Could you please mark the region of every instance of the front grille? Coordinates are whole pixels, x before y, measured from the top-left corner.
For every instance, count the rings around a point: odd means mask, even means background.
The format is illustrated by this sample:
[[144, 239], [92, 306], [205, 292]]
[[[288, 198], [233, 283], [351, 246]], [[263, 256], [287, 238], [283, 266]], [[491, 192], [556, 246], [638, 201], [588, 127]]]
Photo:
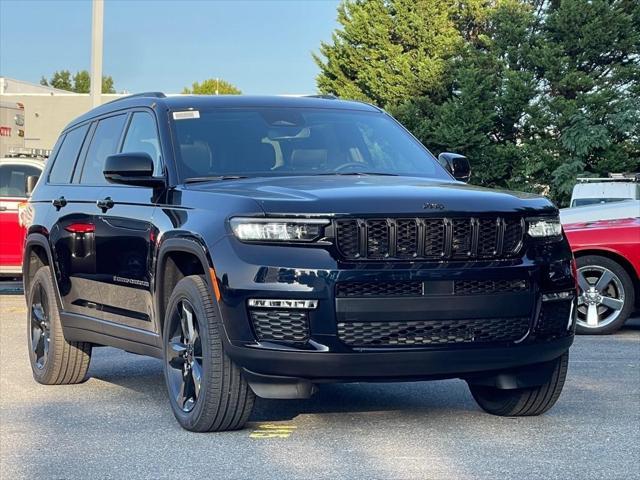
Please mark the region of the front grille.
[[362, 219], [341, 219], [335, 221], [336, 245], [341, 255], [347, 259], [370, 259], [374, 260], [397, 259], [422, 259], [429, 260], [452, 259], [493, 259], [512, 258], [520, 253], [524, 234], [524, 223], [522, 218], [491, 217], [487, 218], [464, 217], [464, 218], [388, 218]]
[[422, 282], [408, 281], [403, 281], [399, 282], [346, 282], [338, 283], [336, 287], [336, 297], [392, 297], [415, 296], [419, 296], [423, 295], [423, 286]]
[[569, 318], [571, 311], [571, 301], [557, 301], [543, 302], [542, 306], [534, 332], [536, 338], [547, 339], [552, 339], [569, 334], [568, 328]]
[[286, 310], [250, 310], [250, 314], [256, 336], [259, 341], [275, 341], [300, 344], [306, 342], [309, 338], [309, 325], [307, 313], [302, 311]]
[[529, 319], [524, 317], [506, 318], [451, 320], [417, 321], [385, 322], [344, 322], [338, 323], [338, 335], [342, 342], [351, 347], [384, 347], [488, 343], [492, 342], [501, 343], [514, 342], [524, 337], [529, 327]]
[[526, 280], [460, 280], [455, 282], [455, 293], [458, 295], [478, 295], [489, 294], [512, 293], [525, 291], [529, 289], [529, 282]]

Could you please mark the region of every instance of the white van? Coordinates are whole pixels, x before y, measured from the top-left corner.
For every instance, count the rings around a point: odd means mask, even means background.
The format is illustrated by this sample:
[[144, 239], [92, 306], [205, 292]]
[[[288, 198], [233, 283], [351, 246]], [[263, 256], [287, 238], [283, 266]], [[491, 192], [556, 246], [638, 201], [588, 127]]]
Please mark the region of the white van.
[[626, 200], [640, 200], [640, 190], [639, 173], [632, 177], [628, 177], [612, 174], [612, 178], [578, 178], [578, 183], [574, 186], [570, 203], [570, 207], [576, 207], [604, 203], [616, 202]]

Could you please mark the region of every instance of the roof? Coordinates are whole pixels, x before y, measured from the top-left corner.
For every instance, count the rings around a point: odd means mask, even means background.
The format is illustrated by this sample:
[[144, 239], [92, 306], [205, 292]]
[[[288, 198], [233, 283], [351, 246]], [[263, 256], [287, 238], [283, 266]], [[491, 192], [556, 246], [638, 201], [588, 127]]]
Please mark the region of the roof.
[[67, 127], [80, 123], [97, 116], [123, 109], [145, 106], [149, 107], [154, 105], [163, 106], [169, 110], [179, 110], [217, 108], [264, 107], [283, 108], [316, 108], [354, 110], [376, 112], [382, 111], [375, 106], [362, 102], [342, 100], [325, 96], [260, 96], [238, 95], [188, 95], [166, 96], [159, 92], [148, 92], [120, 98], [95, 108], [71, 122]]

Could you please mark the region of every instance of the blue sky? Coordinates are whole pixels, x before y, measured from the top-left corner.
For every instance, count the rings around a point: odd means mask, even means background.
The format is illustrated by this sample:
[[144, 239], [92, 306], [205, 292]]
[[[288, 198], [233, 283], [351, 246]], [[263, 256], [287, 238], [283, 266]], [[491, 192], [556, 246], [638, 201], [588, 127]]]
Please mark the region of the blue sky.
[[[106, 0], [104, 22], [104, 52], [103, 73], [113, 76], [117, 91], [126, 90], [130, 92], [153, 90], [177, 93], [192, 82], [214, 77], [224, 78], [248, 94], [311, 93], [316, 91], [315, 76], [319, 73], [310, 53], [318, 51], [321, 40], [330, 40], [332, 31], [336, 28], [336, 9], [339, 0], [246, 1]], [[36, 82], [44, 75], [48, 77], [56, 70], [68, 69], [73, 72], [90, 67], [91, 2], [87, 0], [64, 1], [0, 0], [0, 75]]]

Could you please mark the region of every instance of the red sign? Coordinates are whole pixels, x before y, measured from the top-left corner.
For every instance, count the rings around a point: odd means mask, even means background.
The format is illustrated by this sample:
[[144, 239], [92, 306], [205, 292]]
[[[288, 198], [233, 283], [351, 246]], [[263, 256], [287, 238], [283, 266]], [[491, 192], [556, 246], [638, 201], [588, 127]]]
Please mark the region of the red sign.
[[4, 126], [0, 126], [0, 136], [5, 136], [10, 137], [11, 135], [11, 127]]

